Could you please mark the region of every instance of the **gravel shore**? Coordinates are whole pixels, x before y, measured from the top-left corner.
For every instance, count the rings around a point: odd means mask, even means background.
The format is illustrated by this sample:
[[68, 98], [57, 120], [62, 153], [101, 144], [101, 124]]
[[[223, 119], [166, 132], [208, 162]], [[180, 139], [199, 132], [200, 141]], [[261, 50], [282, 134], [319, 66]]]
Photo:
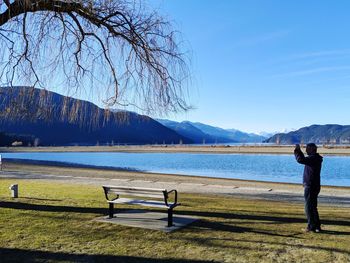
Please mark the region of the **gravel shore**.
[[[157, 145], [125, 146], [121, 145], [109, 146], [71, 146], [49, 147], [0, 147], [0, 154], [3, 152], [141, 152], [174, 153], [178, 152], [195, 153], [207, 153], [228, 154], [232, 153], [253, 154], [292, 154], [294, 149], [294, 145], [270, 145], [258, 144], [256, 145], [243, 145], [239, 146], [223, 145]], [[319, 145], [318, 151], [320, 154], [333, 155], [350, 155], [350, 146], [332, 145]], [[305, 149], [302, 144], [303, 151]]]

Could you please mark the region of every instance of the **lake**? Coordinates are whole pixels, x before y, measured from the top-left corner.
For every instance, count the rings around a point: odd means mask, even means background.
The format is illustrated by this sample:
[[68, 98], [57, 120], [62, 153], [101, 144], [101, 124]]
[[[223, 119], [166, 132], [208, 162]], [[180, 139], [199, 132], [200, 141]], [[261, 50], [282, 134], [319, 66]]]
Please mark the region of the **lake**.
[[[208, 154], [186, 153], [127, 153], [105, 152], [68, 152], [66, 153], [1, 153], [3, 158], [25, 159], [46, 161], [50, 161], [97, 166], [102, 166], [143, 171], [148, 172], [173, 174], [214, 177], [280, 182], [301, 183], [302, 179], [303, 166], [295, 162], [294, 155], [245, 154]], [[346, 186], [350, 186], [350, 157], [346, 156], [324, 156], [324, 160], [321, 177], [323, 185]]]

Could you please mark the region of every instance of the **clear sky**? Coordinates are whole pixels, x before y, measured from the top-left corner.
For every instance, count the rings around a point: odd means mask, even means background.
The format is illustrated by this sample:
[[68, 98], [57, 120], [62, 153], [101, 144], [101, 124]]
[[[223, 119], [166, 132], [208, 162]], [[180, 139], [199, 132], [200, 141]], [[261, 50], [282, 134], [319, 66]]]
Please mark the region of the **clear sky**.
[[350, 1], [342, 0], [337, 1], [325, 0], [312, 1], [247, 0], [152, 0], [151, 5], [157, 8], [159, 12], [173, 22], [176, 28], [182, 32], [192, 51], [192, 66], [193, 80], [190, 101], [196, 109], [184, 114], [168, 117], [178, 121], [184, 120], [197, 121], [224, 128], [233, 128], [251, 132], [268, 131], [281, 131], [285, 129], [295, 129], [314, 124], [326, 124], [330, 123], [349, 124], [350, 90]]

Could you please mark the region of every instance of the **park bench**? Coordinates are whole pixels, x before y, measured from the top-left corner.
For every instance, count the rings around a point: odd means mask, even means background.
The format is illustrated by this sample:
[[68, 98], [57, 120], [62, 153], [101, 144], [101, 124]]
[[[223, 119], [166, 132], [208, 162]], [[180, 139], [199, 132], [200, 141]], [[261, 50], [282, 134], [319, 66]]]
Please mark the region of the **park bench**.
[[[177, 206], [181, 204], [177, 202], [177, 190], [168, 191], [165, 189], [149, 188], [133, 187], [117, 186], [105, 185], [101, 187], [103, 187], [106, 199], [109, 204], [109, 218], [114, 218], [114, 204], [126, 204], [137, 205], [167, 209], [168, 215], [168, 227], [173, 226], [173, 209]], [[170, 200], [170, 195], [172, 196], [171, 201]]]

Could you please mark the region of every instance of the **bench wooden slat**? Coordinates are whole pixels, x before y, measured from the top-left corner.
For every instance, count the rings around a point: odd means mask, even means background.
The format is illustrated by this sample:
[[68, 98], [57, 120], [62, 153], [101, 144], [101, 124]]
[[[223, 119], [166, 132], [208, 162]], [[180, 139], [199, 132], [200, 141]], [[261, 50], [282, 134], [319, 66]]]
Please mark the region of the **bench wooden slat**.
[[162, 193], [158, 194], [154, 193], [136, 192], [137, 193], [129, 192], [123, 192], [119, 191], [114, 193], [123, 196], [131, 196], [146, 197], [150, 198], [163, 199], [164, 201], [164, 194]]
[[103, 187], [107, 194], [112, 194], [130, 196], [139, 196], [151, 198], [164, 199], [164, 192], [166, 192], [166, 190], [165, 189], [161, 189], [141, 188], [121, 187], [117, 186], [103, 186]]
[[161, 192], [166, 191], [166, 189], [156, 188], [149, 188], [135, 187], [117, 186], [104, 185], [103, 188], [107, 188], [109, 191], [122, 190], [142, 191], [157, 192]]
[[119, 198], [114, 201], [110, 201], [110, 203], [123, 204], [138, 205], [152, 207], [165, 208], [165, 209], [169, 208], [164, 204], [164, 202], [152, 200], [141, 200], [126, 198]]

